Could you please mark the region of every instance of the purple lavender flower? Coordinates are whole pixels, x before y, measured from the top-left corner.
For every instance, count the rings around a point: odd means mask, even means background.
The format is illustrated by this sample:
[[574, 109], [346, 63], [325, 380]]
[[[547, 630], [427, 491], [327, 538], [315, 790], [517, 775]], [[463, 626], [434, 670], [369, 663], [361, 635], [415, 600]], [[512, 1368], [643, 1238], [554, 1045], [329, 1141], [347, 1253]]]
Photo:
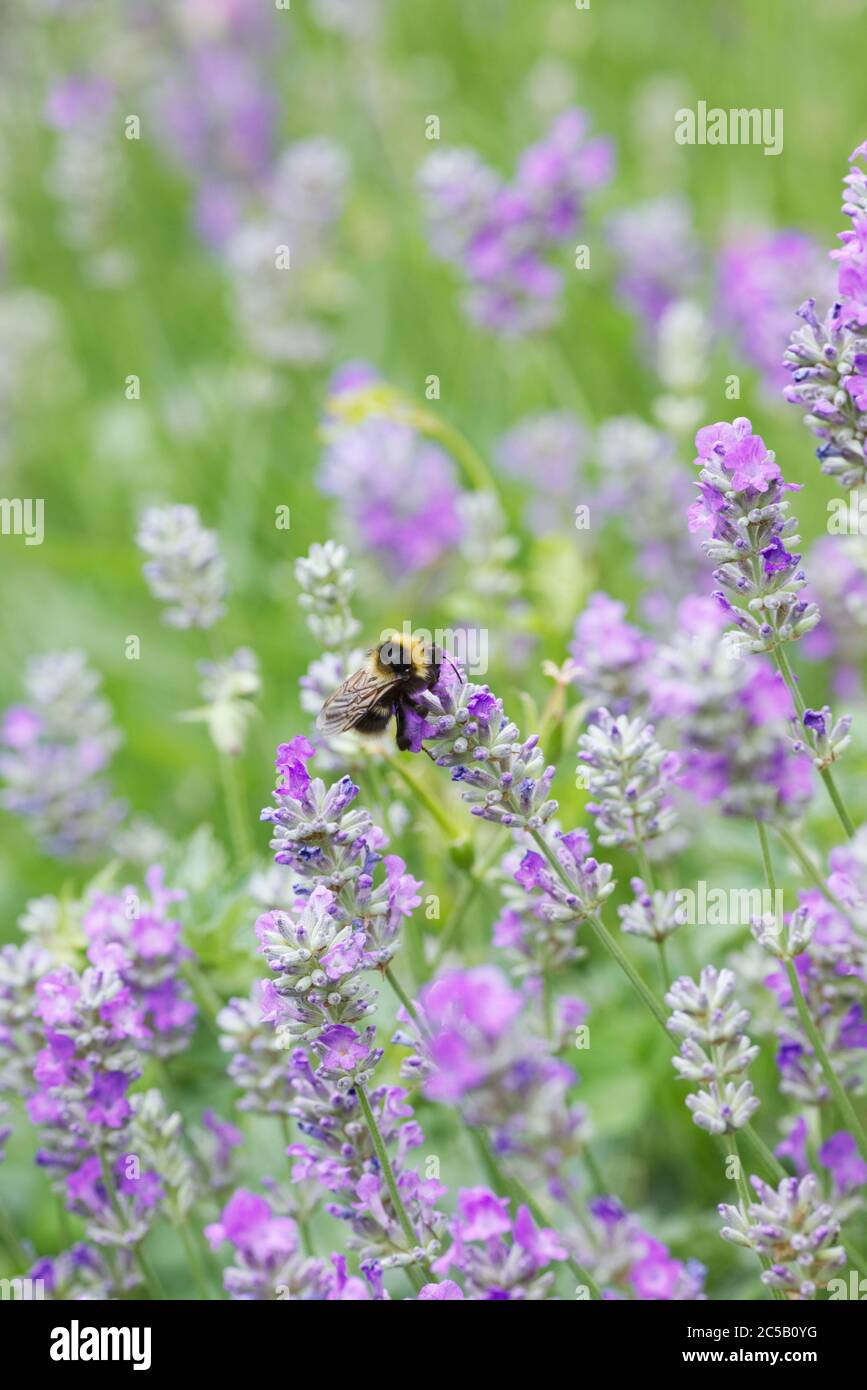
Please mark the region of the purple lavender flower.
[[757, 1196], [745, 1213], [740, 1206], [721, 1205], [719, 1211], [725, 1223], [720, 1235], [727, 1241], [751, 1249], [770, 1265], [760, 1277], [766, 1286], [781, 1289], [790, 1300], [812, 1300], [827, 1284], [835, 1269], [846, 1263], [846, 1251], [838, 1242], [840, 1223], [831, 1204], [822, 1201], [816, 1177], [809, 1173], [804, 1178], [784, 1178], [776, 1190], [754, 1176], [751, 1180]]
[[611, 1297], [631, 1296], [640, 1300], [667, 1301], [687, 1301], [706, 1298], [703, 1289], [706, 1270], [697, 1260], [691, 1259], [685, 1263], [673, 1257], [665, 1245], [645, 1231], [635, 1216], [629, 1213], [614, 1196], [599, 1196], [588, 1200], [579, 1248], [579, 1257]]
[[666, 309], [677, 300], [691, 296], [699, 286], [702, 270], [702, 250], [694, 229], [690, 206], [684, 199], [676, 196], [658, 198], [623, 210], [608, 218], [605, 225], [606, 243], [610, 247], [618, 268], [617, 292], [620, 299], [640, 320], [648, 332], [655, 330]]
[[682, 756], [678, 784], [701, 804], [719, 803], [725, 815], [765, 819], [775, 816], [797, 817], [812, 793], [812, 771], [808, 758], [794, 754], [781, 729], [782, 722], [794, 716], [792, 701], [783, 681], [766, 664], [736, 660], [720, 639], [726, 616], [712, 599], [693, 598], [680, 604], [676, 633], [668, 643], [659, 645], [644, 677], [650, 694], [650, 713], [669, 741], [675, 742]]
[[459, 545], [463, 529], [458, 504], [460, 496], [451, 459], [438, 444], [423, 439], [408, 423], [373, 415], [357, 423], [333, 430], [320, 467], [319, 484], [324, 493], [338, 499], [347, 525], [394, 577], [432, 567]]
[[601, 591], [591, 595], [576, 623], [573, 641], [570, 646], [575, 681], [592, 707], [604, 705], [617, 714], [631, 707], [641, 692], [644, 667], [654, 649], [654, 642], [625, 620], [626, 606]]
[[83, 652], [73, 651], [31, 658], [24, 679], [29, 703], [6, 710], [0, 734], [0, 774], [6, 782], [0, 805], [30, 822], [36, 835], [49, 853], [63, 857], [90, 859], [105, 849], [126, 813], [126, 806], [115, 799], [104, 773], [122, 738], [112, 722], [112, 709], [99, 693], [100, 678], [88, 667]]
[[861, 144], [850, 157], [851, 168], [844, 181], [843, 213], [851, 219], [852, 227], [839, 235], [843, 246], [830, 254], [838, 263], [837, 296], [823, 322], [815, 314], [815, 298], [808, 298], [798, 312], [805, 325], [793, 334], [783, 360], [793, 379], [784, 392], [785, 400], [806, 410], [804, 423], [822, 442], [816, 452], [823, 471], [836, 479], [844, 489], [856, 487], [865, 480], [865, 439], [867, 432], [865, 377], [867, 370], [867, 337], [863, 331], [867, 320], [867, 176], [857, 162], [867, 156], [867, 145]]
[[502, 702], [486, 687], [459, 680], [450, 667], [444, 667], [434, 691], [423, 692], [416, 701], [421, 720], [419, 746], [424, 738], [438, 764], [452, 769], [452, 780], [461, 783], [463, 800], [471, 805], [471, 814], [507, 827], [537, 829], [553, 816], [557, 804], [547, 797], [555, 768], [545, 766], [537, 735], [520, 742], [517, 727], [504, 715]]
[[[820, 1033], [832, 1065], [846, 1088], [858, 1091], [863, 1087], [862, 1064], [867, 1042], [867, 1024], [863, 1004], [863, 984], [867, 971], [863, 940], [851, 921], [834, 908], [817, 888], [801, 892], [799, 912], [810, 919], [811, 931], [794, 958], [794, 965], [809, 1010]], [[785, 1018], [778, 1031], [777, 1063], [781, 1073], [781, 1089], [801, 1102], [813, 1105], [829, 1105], [831, 1098], [823, 1071], [802, 1028], [786, 970], [780, 965], [767, 976], [764, 983], [775, 995]], [[863, 850], [863, 831], [860, 841], [833, 852], [830, 891], [842, 890], [842, 901], [857, 922], [862, 919], [867, 897], [859, 857]]]
[[224, 1208], [219, 1219], [205, 1228], [205, 1234], [214, 1251], [227, 1241], [234, 1247], [234, 1263], [224, 1271], [224, 1288], [231, 1298], [237, 1300], [271, 1300], [322, 1299], [329, 1282], [324, 1261], [304, 1257], [300, 1252], [300, 1239], [296, 1222], [288, 1216], [276, 1215], [265, 1198], [244, 1188], [238, 1188]]
[[180, 922], [169, 915], [168, 908], [185, 897], [185, 893], [164, 887], [162, 867], [153, 866], [146, 871], [145, 884], [150, 896], [143, 899], [136, 889], [128, 886], [120, 895], [96, 894], [89, 902], [81, 922], [88, 944], [88, 959], [100, 971], [115, 971], [130, 992], [138, 1013], [137, 1035], [145, 1049], [164, 1059], [186, 1048], [196, 1023], [197, 1009], [181, 976], [184, 963], [193, 953], [182, 944]]
[[421, 901], [417, 891], [421, 886], [399, 857], [379, 854], [386, 840], [366, 811], [351, 809], [359, 790], [346, 776], [327, 789], [320, 778], [311, 779], [306, 766], [314, 747], [300, 736], [278, 748], [276, 806], [262, 811], [262, 818], [275, 826], [271, 843], [277, 863], [290, 867], [297, 874], [295, 912], [276, 911], [262, 915], [256, 924], [261, 949], [278, 979], [266, 982], [264, 993], [265, 1018], [279, 1027], [281, 1037], [316, 1039], [328, 1026], [359, 1023], [371, 1012], [376, 995], [362, 978], [365, 971], [386, 966], [398, 948], [401, 927]]
[[712, 539], [704, 542], [705, 554], [718, 565], [713, 577], [734, 596], [734, 603], [722, 590], [714, 595], [738, 630], [730, 634], [731, 645], [736, 652], [771, 652], [784, 643], [797, 640], [817, 625], [820, 616], [816, 605], [799, 597], [807, 578], [799, 566], [801, 557], [788, 550], [799, 543], [796, 518], [789, 517], [784, 492], [798, 488], [784, 482], [775, 458], [744, 416], [729, 424], [721, 422], [700, 430], [695, 438], [700, 471], [699, 498], [689, 510], [690, 529], [711, 529]]
[[532, 496], [525, 509], [533, 531], [558, 530], [571, 525], [575, 503], [586, 500], [583, 494], [583, 474], [588, 448], [587, 432], [578, 417], [566, 410], [526, 416], [501, 437], [495, 447], [495, 456], [503, 472], [520, 480], [532, 488]]
[[[428, 1098], [458, 1106], [465, 1123], [488, 1134], [497, 1154], [520, 1172], [534, 1189], [541, 1184], [557, 1200], [568, 1204], [576, 1187], [575, 1162], [583, 1152], [588, 1132], [585, 1108], [574, 1103], [569, 1094], [578, 1079], [572, 1068], [551, 1055], [549, 1043], [534, 1031], [532, 996], [512, 990], [500, 972], [489, 966], [447, 972], [422, 990], [416, 1019], [401, 1011], [400, 1025], [394, 1041], [413, 1050], [401, 1066], [404, 1078], [421, 1083]], [[573, 1029], [588, 1011], [580, 1000], [570, 1000], [563, 1011]]]
[[618, 846], [641, 851], [647, 842], [665, 834], [676, 824], [677, 816], [670, 803], [673, 780], [679, 766], [678, 755], [664, 749], [654, 736], [654, 727], [639, 718], [630, 720], [626, 715], [612, 716], [606, 708], [595, 711], [593, 722], [579, 740], [579, 764], [584, 766], [589, 793], [597, 800], [587, 803], [586, 810], [596, 817], [599, 842], [605, 847]]
[[401, 1198], [417, 1240], [411, 1249], [397, 1216], [361, 1113], [357, 1089], [350, 1079], [367, 1058], [369, 1042], [348, 1029], [338, 1038], [325, 1036], [318, 1048], [324, 1059], [315, 1068], [304, 1048], [291, 1052], [291, 1081], [295, 1097], [290, 1112], [297, 1122], [301, 1138], [286, 1150], [293, 1161], [293, 1184], [325, 1190], [330, 1196], [325, 1211], [348, 1225], [350, 1248], [358, 1250], [364, 1272], [373, 1261], [383, 1269], [411, 1266], [438, 1253], [445, 1222], [436, 1205], [446, 1190], [436, 1179], [423, 1179], [408, 1164], [409, 1153], [425, 1142], [402, 1087], [381, 1086], [369, 1092], [369, 1102], [384, 1143], [393, 1151], [392, 1166]]
[[527, 1207], [519, 1207], [514, 1217], [510, 1216], [508, 1199], [498, 1197], [487, 1188], [461, 1189], [458, 1195], [458, 1212], [451, 1225], [453, 1243], [436, 1265], [437, 1272], [445, 1274], [454, 1267], [463, 1273], [470, 1298], [485, 1300], [536, 1301], [547, 1297], [556, 1276], [550, 1266], [567, 1258], [567, 1252], [554, 1230], [537, 1227]]
[[198, 511], [193, 506], [176, 505], [148, 508], [141, 516], [136, 544], [150, 557], [142, 569], [154, 597], [167, 605], [163, 619], [169, 625], [184, 629], [192, 627], [211, 628], [223, 614], [227, 587], [224, 566], [216, 533], [203, 528]]
[[867, 1185], [867, 1164], [860, 1155], [855, 1137], [847, 1131], [838, 1131], [829, 1137], [818, 1151], [819, 1162], [831, 1172], [836, 1195], [842, 1197], [856, 1189]]
[[774, 232], [753, 232], [729, 241], [720, 252], [717, 268], [717, 298], [719, 319], [745, 357], [760, 372], [765, 389], [772, 394], [779, 392], [789, 378], [780, 358], [786, 347], [797, 307], [811, 290], [821, 289], [819, 296], [822, 302], [829, 302], [833, 293], [833, 281], [819, 246], [802, 233], [791, 230]]
[[711, 965], [703, 967], [698, 983], [682, 975], [664, 997], [672, 1012], [668, 1028], [683, 1040], [673, 1063], [680, 1078], [700, 1086], [698, 1092], [687, 1097], [686, 1102], [696, 1125], [710, 1133], [719, 1135], [737, 1130], [747, 1124], [759, 1105], [749, 1080], [739, 1080], [758, 1054], [743, 1030], [750, 1017], [733, 998], [736, 981], [731, 970], [718, 971]]
[[586, 117], [580, 110], [569, 110], [559, 116], [545, 137], [521, 155], [513, 182], [506, 183], [471, 150], [444, 150], [429, 157], [419, 175], [431, 243], [437, 254], [460, 267], [468, 283], [463, 306], [471, 319], [504, 336], [517, 336], [547, 328], [558, 319], [563, 278], [548, 260], [559, 243], [577, 233], [586, 195], [609, 180], [612, 162], [611, 145], [605, 138], [588, 139]]

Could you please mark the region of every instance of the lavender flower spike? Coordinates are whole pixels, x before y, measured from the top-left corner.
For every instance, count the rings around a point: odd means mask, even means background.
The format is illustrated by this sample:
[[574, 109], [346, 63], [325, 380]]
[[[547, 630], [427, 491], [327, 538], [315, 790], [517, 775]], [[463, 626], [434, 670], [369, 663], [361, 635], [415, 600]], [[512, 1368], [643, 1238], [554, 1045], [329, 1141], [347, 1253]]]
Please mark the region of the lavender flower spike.
[[149, 558], [142, 569], [154, 597], [169, 605], [164, 612], [164, 621], [171, 626], [186, 629], [193, 627], [205, 629], [212, 627], [223, 614], [227, 587], [225, 571], [216, 533], [203, 527], [197, 508], [184, 505], [147, 508], [141, 518], [136, 542]]
[[850, 157], [850, 170], [844, 181], [843, 213], [851, 219], [852, 227], [840, 234], [841, 247], [831, 253], [839, 267], [837, 296], [823, 323], [816, 318], [814, 300], [809, 298], [799, 311], [805, 327], [794, 333], [783, 361], [792, 373], [792, 384], [783, 391], [787, 402], [806, 408], [805, 423], [823, 442], [817, 451], [823, 472], [835, 478], [845, 490], [861, 486], [867, 475], [864, 444], [867, 437], [867, 221], [867, 175], [856, 161], [867, 158], [867, 143], [862, 143]]
[[418, 702], [424, 716], [418, 735], [429, 743], [438, 765], [452, 768], [452, 780], [462, 783], [462, 798], [470, 804], [472, 815], [512, 828], [538, 830], [552, 817], [558, 804], [547, 796], [555, 771], [553, 766], [546, 767], [536, 734], [521, 742], [517, 726], [506, 718], [502, 703], [487, 687], [464, 682], [460, 684], [452, 673], [438, 682], [434, 692], [425, 692]]
[[111, 706], [100, 696], [100, 677], [88, 667], [84, 654], [76, 650], [31, 658], [24, 677], [28, 703], [7, 709], [0, 728], [0, 773], [6, 784], [0, 796], [0, 805], [25, 819], [48, 852], [59, 857], [89, 859], [106, 850], [126, 812], [125, 804], [115, 799], [104, 773], [122, 737], [113, 724]]
[[718, 971], [709, 964], [703, 968], [698, 984], [685, 975], [675, 981], [664, 1000], [673, 1011], [668, 1024], [669, 1030], [683, 1039], [678, 1056], [673, 1058], [673, 1064], [680, 1077], [701, 1087], [697, 1094], [688, 1096], [686, 1102], [696, 1125], [710, 1133], [719, 1135], [744, 1127], [760, 1104], [748, 1079], [737, 1083], [730, 1078], [742, 1076], [759, 1052], [743, 1031], [750, 1015], [733, 1000], [736, 976], [729, 970]]
[[812, 1173], [800, 1178], [785, 1178], [776, 1190], [754, 1176], [751, 1180], [758, 1196], [745, 1213], [739, 1207], [723, 1204], [718, 1208], [725, 1222], [721, 1232], [723, 1239], [753, 1250], [771, 1265], [760, 1277], [766, 1286], [781, 1289], [792, 1300], [811, 1300], [825, 1287], [832, 1272], [846, 1263], [845, 1247], [836, 1243], [841, 1226], [831, 1205], [822, 1201], [817, 1179]]
[[676, 822], [676, 812], [666, 803], [679, 763], [678, 756], [662, 747], [655, 738], [653, 727], [640, 718], [630, 720], [625, 714], [613, 717], [606, 708], [596, 711], [595, 721], [579, 739], [579, 760], [585, 765], [588, 790], [598, 800], [586, 806], [589, 813], [596, 816], [599, 842], [603, 845], [635, 849], [670, 830]]
[[718, 565], [713, 576], [733, 598], [721, 590], [713, 594], [739, 630], [727, 636], [733, 654], [772, 652], [787, 642], [798, 640], [818, 624], [820, 616], [817, 606], [798, 596], [807, 583], [798, 555], [789, 550], [799, 543], [796, 518], [790, 517], [784, 492], [798, 488], [785, 483], [774, 457], [744, 416], [729, 424], [721, 422], [700, 430], [696, 436], [700, 497], [689, 510], [690, 530], [711, 529], [711, 539], [704, 541], [705, 554]]
[[301, 592], [298, 601], [307, 614], [307, 625], [314, 636], [327, 648], [345, 648], [360, 632], [360, 624], [352, 615], [350, 604], [355, 585], [354, 573], [347, 567], [347, 552], [345, 547], [330, 539], [321, 544], [314, 542], [306, 556], [299, 558], [295, 565], [295, 576]]

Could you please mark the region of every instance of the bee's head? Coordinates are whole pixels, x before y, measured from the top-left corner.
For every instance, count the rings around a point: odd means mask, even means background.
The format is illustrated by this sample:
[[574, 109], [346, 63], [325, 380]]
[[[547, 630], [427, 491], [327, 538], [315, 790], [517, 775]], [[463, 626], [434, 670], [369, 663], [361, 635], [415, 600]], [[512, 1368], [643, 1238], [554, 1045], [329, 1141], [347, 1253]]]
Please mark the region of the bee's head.
[[388, 634], [375, 650], [376, 658], [380, 667], [394, 677], [405, 679], [423, 676], [430, 665], [430, 658], [428, 646], [424, 641], [394, 632]]

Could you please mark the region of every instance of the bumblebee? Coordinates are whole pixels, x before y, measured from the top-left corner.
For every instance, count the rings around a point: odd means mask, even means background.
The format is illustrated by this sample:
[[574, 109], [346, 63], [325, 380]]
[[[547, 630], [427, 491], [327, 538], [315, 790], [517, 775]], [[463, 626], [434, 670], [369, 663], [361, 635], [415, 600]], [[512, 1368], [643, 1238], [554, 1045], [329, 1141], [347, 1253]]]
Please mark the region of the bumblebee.
[[393, 632], [368, 652], [366, 664], [348, 677], [326, 700], [317, 718], [316, 728], [328, 735], [353, 730], [362, 734], [378, 734], [383, 732], [393, 715], [396, 720], [396, 744], [403, 752], [412, 746], [406, 723], [406, 710], [415, 695], [434, 686], [439, 678], [442, 661], [449, 659], [427, 643]]

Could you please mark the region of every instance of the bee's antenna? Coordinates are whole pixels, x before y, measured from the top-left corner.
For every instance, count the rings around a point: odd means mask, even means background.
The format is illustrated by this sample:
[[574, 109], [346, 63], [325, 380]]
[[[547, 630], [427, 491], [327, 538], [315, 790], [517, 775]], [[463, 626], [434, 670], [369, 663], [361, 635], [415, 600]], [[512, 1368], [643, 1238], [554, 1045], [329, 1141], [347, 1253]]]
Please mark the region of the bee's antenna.
[[461, 672], [447, 654], [443, 650], [442, 655], [443, 660], [447, 662], [452, 668], [459, 680], [461, 684], [465, 684], [465, 678]]
[[432, 753], [421, 743], [421, 750], [425, 752], [431, 760], [436, 763], [436, 759]]

